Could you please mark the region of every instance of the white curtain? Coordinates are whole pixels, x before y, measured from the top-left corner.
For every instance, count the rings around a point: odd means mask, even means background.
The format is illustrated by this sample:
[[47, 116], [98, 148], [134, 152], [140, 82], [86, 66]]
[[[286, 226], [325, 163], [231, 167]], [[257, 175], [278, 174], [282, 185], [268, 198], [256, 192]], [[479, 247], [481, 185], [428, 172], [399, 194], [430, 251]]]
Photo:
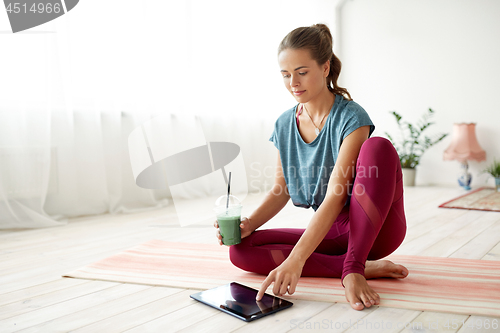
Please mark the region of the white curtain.
[[283, 87], [277, 63], [276, 49], [281, 39], [293, 28], [320, 22], [328, 24], [334, 34], [335, 1], [319, 0], [305, 2], [299, 1], [176, 1], [152, 0], [141, 2], [127, 0], [81, 1], [73, 10], [55, 20], [21, 33], [11, 34], [7, 17], [0, 17], [0, 76], [0, 229], [46, 227], [64, 224], [68, 217], [109, 213], [124, 213], [164, 206], [171, 203], [169, 190], [144, 190], [134, 183], [127, 143], [128, 136], [134, 129], [156, 116], [168, 114], [191, 114], [201, 120], [207, 140], [231, 141], [240, 145], [249, 177], [249, 191], [261, 189], [272, 176], [267, 168], [275, 163], [275, 149], [268, 141], [275, 119], [295, 102]]

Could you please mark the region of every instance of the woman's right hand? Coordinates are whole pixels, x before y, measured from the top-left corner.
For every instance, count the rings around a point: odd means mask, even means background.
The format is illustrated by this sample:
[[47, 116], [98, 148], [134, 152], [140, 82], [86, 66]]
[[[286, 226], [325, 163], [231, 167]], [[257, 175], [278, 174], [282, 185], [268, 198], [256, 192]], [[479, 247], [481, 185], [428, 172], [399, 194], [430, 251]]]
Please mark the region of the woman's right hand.
[[[241, 239], [242, 239], [250, 235], [254, 231], [250, 225], [250, 221], [248, 218], [244, 217], [242, 218], [241, 219], [240, 227], [241, 233]], [[219, 225], [218, 227], [218, 222], [217, 219], [214, 223], [214, 227], [216, 228], [216, 236], [220, 245], [224, 245], [222, 242], [222, 237], [220, 234]]]

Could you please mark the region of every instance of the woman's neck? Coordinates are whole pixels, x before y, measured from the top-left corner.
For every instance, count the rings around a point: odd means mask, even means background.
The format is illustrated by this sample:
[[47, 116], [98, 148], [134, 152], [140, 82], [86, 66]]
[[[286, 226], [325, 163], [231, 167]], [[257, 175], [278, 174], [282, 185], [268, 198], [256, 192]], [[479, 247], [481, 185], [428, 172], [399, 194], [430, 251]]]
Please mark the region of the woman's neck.
[[306, 107], [310, 115], [313, 119], [322, 118], [325, 114], [329, 113], [335, 99], [335, 94], [331, 93], [326, 87], [318, 96], [304, 104]]

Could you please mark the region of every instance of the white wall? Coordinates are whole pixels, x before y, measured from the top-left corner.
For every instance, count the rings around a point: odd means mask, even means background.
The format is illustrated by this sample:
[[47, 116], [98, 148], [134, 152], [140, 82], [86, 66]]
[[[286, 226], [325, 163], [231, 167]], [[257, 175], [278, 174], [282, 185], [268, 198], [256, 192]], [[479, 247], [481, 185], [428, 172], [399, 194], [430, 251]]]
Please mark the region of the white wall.
[[[0, 55], [1, 90], [3, 94], [0, 106], [28, 104], [39, 105], [49, 99], [53, 105], [68, 104], [85, 108], [89, 105], [112, 104], [128, 112], [134, 109], [156, 110], [174, 113], [249, 114], [274, 121], [278, 116], [297, 102], [284, 87], [277, 59], [277, 49], [282, 38], [294, 28], [325, 22], [335, 34], [335, 7], [338, 0], [288, 0], [270, 1], [264, 0], [244, 1], [222, 0], [151, 0], [140, 2], [132, 0], [111, 0], [105, 1], [89, 0], [81, 2], [69, 13], [56, 19], [18, 34], [0, 34], [0, 46], [9, 52]], [[6, 12], [0, 9], [0, 31], [9, 31], [10, 25]], [[34, 52], [40, 55], [32, 60]]]
[[345, 3], [341, 11], [340, 34], [342, 43], [339, 55], [343, 65], [341, 80], [342, 85], [348, 88], [353, 98], [365, 108], [376, 125], [375, 136], [385, 136], [384, 132], [397, 133], [395, 120], [388, 112], [394, 110], [413, 123], [430, 107], [436, 111], [434, 119], [436, 123], [428, 129], [429, 133], [448, 132], [449, 136], [426, 152], [417, 168], [417, 185], [457, 185], [456, 177], [460, 170], [458, 161], [443, 161], [442, 154], [451, 141], [452, 123], [457, 122], [476, 122], [477, 139], [487, 154], [487, 162], [469, 162], [473, 180], [471, 186], [494, 185], [494, 180], [484, 174], [479, 174], [493, 158], [500, 159], [500, 101], [498, 97], [500, 89], [500, 45], [499, 41], [500, 25], [500, 0], [350, 0]]

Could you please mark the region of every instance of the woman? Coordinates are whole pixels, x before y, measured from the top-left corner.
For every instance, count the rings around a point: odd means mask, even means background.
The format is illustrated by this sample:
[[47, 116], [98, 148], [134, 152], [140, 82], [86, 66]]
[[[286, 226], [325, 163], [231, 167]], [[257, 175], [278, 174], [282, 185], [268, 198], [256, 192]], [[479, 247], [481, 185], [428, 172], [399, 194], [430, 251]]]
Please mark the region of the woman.
[[[293, 294], [300, 276], [340, 277], [347, 300], [356, 311], [380, 303], [380, 296], [367, 284], [366, 279], [381, 277], [403, 278], [409, 274], [405, 267], [386, 260], [376, 260], [391, 254], [402, 242], [407, 231], [403, 203], [402, 173], [397, 153], [389, 141], [380, 137], [369, 138], [375, 128], [365, 110], [352, 100], [347, 90], [336, 85], [342, 64], [332, 51], [332, 37], [326, 24], [294, 29], [282, 41], [278, 50], [278, 59], [285, 86], [299, 104], [280, 115], [270, 139], [278, 149], [277, 171], [274, 186], [257, 209], [241, 222], [242, 242], [230, 248], [230, 260], [240, 269], [267, 275], [257, 295], [258, 300], [274, 281], [273, 294], [278, 295]], [[285, 228], [255, 231], [279, 212], [291, 198], [295, 206], [314, 209], [315, 213], [306, 229]], [[218, 242], [222, 244], [217, 222], [216, 223]]]

